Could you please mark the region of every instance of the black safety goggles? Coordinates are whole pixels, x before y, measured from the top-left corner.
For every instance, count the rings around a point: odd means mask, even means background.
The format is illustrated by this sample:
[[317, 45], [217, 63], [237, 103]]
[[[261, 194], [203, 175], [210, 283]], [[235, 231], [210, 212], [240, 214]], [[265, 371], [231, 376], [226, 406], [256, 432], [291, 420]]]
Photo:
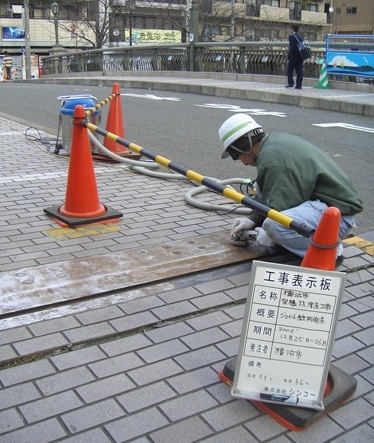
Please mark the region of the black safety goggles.
[[251, 140], [249, 134], [244, 135], [238, 139], [227, 148], [227, 151], [230, 156], [234, 161], [238, 160], [240, 154], [244, 153], [250, 150], [252, 146]]

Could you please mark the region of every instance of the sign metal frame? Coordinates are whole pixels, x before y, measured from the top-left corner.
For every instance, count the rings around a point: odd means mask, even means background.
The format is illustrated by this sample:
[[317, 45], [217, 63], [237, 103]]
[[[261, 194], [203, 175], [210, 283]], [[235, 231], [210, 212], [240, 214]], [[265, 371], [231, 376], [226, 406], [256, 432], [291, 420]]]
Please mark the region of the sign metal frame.
[[336, 328], [344, 290], [345, 274], [341, 272], [329, 271], [258, 261], [253, 261], [252, 269], [233, 384], [231, 391], [233, 396], [257, 401], [323, 410], [323, 395], [328, 374]]

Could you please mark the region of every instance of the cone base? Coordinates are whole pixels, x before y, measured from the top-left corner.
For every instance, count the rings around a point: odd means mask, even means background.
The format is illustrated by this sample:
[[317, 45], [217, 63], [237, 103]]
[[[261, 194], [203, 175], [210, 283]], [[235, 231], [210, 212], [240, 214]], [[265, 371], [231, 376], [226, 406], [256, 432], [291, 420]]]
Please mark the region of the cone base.
[[[292, 431], [302, 431], [312, 424], [318, 419], [335, 409], [348, 398], [353, 394], [357, 386], [357, 380], [349, 374], [330, 364], [328, 378], [325, 387], [323, 403], [325, 408], [322, 412], [313, 409], [290, 406], [280, 405], [251, 400], [256, 406], [283, 426]], [[235, 374], [236, 364], [235, 358], [226, 363], [223, 370], [218, 373], [218, 378], [227, 385], [232, 386]]]
[[124, 214], [107, 206], [105, 206], [105, 213], [101, 215], [97, 216], [85, 217], [74, 217], [62, 214], [60, 211], [61, 206], [53, 206], [55, 207], [45, 208], [44, 212], [63, 226], [72, 227], [76, 227], [81, 225], [94, 224], [106, 222], [116, 220], [122, 217]]

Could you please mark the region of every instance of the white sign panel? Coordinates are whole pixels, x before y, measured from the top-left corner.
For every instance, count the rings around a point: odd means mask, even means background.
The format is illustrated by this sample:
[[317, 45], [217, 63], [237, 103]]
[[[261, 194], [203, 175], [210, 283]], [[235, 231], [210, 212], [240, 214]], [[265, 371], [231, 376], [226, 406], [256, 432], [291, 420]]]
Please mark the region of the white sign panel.
[[344, 285], [344, 273], [255, 261], [253, 263], [239, 351], [232, 390], [232, 396], [259, 401], [284, 404], [323, 410], [323, 396], [325, 384], [328, 374], [332, 348]]

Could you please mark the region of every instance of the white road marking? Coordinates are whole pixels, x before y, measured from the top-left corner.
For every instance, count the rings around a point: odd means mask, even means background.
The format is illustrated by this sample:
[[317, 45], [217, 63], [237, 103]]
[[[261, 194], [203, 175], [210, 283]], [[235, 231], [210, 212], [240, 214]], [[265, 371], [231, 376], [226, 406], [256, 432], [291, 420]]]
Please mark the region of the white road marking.
[[235, 105], [223, 104], [205, 103], [207, 104], [199, 105], [193, 105], [199, 107], [204, 107], [214, 109], [225, 109], [231, 112], [238, 113], [248, 113], [254, 115], [270, 115], [280, 117], [284, 117], [288, 116], [283, 112], [267, 111], [263, 109], [251, 108], [243, 108], [239, 106]]
[[329, 127], [340, 127], [348, 129], [354, 130], [371, 133], [374, 133], [374, 128], [363, 127], [345, 123], [323, 123], [319, 124], [312, 124], [315, 126], [324, 127], [328, 128]]
[[181, 99], [176, 97], [163, 97], [157, 96], [150, 94], [144, 94], [126, 93], [122, 93], [121, 96], [126, 96], [138, 98], [143, 98], [153, 100], [157, 100], [164, 101], [162, 100], [169, 101], [181, 101]]

